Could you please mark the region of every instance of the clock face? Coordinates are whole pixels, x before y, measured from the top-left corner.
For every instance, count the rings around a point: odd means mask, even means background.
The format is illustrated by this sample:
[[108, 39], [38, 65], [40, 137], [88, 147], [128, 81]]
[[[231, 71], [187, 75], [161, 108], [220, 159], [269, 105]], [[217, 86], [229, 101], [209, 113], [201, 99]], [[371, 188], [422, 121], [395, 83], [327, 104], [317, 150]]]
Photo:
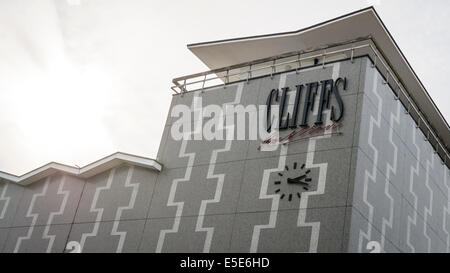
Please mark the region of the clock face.
[[307, 192], [313, 190], [313, 182], [310, 174], [311, 170], [305, 168], [305, 164], [299, 164], [294, 161], [292, 165], [286, 165], [283, 171], [277, 173], [275, 181], [273, 183], [275, 187], [274, 192], [280, 195], [280, 199], [286, 200], [290, 202], [295, 198], [297, 199], [301, 199], [302, 193]]

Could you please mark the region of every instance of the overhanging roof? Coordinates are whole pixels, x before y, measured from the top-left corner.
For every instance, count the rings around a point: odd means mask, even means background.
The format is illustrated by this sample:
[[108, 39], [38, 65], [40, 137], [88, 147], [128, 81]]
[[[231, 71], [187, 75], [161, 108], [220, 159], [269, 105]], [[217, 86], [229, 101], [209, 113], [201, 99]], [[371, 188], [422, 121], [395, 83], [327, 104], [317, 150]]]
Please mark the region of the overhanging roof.
[[52, 162], [45, 165], [20, 176], [15, 175], [3, 172], [0, 172], [0, 181], [1, 179], [23, 185], [28, 185], [51, 175], [57, 172], [61, 172], [76, 176], [83, 178], [88, 178], [118, 166], [121, 164], [126, 163], [139, 166], [160, 172], [162, 168], [162, 164], [153, 159], [119, 152], [117, 152], [80, 168], [55, 162]]
[[410, 96], [426, 118], [437, 135], [447, 148], [450, 141], [450, 134], [449, 125], [431, 98], [429, 94], [403, 54], [373, 7], [369, 7], [307, 28], [296, 31], [255, 36], [207, 42], [192, 44], [187, 46], [200, 60], [212, 70], [237, 64], [290, 52], [305, 50], [331, 44], [336, 44], [364, 37], [370, 36], [406, 89]]

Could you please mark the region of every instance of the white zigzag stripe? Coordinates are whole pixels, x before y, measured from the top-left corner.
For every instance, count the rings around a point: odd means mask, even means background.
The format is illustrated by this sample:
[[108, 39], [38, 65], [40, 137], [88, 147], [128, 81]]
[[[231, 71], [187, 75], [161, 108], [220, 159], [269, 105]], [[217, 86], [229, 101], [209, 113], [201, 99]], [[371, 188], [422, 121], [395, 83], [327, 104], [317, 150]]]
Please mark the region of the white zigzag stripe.
[[[259, 199], [272, 199], [271, 209], [269, 217], [269, 223], [261, 225], [255, 225], [254, 227], [250, 249], [250, 252], [254, 253], [257, 252], [258, 245], [259, 243], [260, 233], [262, 229], [268, 229], [276, 227], [276, 222], [278, 211], [280, 196], [277, 194], [267, 194], [269, 179], [271, 173], [284, 170], [285, 162], [288, 149], [288, 145], [280, 145], [280, 154], [278, 166], [277, 168], [269, 169], [264, 170], [260, 192]], [[287, 74], [281, 74], [280, 79], [279, 86], [280, 90], [285, 85], [286, 79]]]
[[[178, 183], [183, 182], [189, 181], [192, 171], [194, 161], [196, 153], [186, 153], [187, 142], [191, 134], [196, 134], [201, 133], [202, 128], [199, 127], [194, 129], [194, 132], [187, 132], [183, 137], [183, 138], [179, 153], [179, 157], [188, 157], [188, 163], [186, 169], [185, 175], [183, 178], [173, 179], [168, 199], [167, 206], [176, 206], [177, 208], [173, 225], [171, 229], [165, 229], [160, 231], [159, 237], [156, 249], [156, 252], [161, 253], [162, 249], [165, 239], [166, 234], [177, 233], [178, 231], [181, 219], [184, 203], [183, 201], [175, 202], [175, 196], [178, 184]], [[193, 110], [196, 111], [200, 110], [200, 114], [198, 115], [198, 119], [202, 119], [202, 113], [197, 101], [198, 97], [198, 93], [193, 96]], [[200, 122], [196, 122], [197, 126], [201, 124]]]
[[261, 225], [255, 225], [254, 227], [251, 244], [250, 252], [254, 253], [257, 252], [258, 245], [259, 243], [260, 233], [262, 229], [268, 229], [276, 227], [276, 222], [278, 211], [280, 196], [277, 194], [267, 194], [267, 191], [269, 179], [271, 173], [284, 170], [285, 162], [288, 149], [287, 145], [281, 145], [280, 150], [280, 156], [279, 163], [277, 168], [269, 169], [264, 170], [261, 188], [259, 198], [262, 199], [272, 199], [271, 209], [269, 217], [269, 223]]
[[115, 174], [115, 168], [110, 171], [110, 172], [106, 185], [102, 187], [98, 187], [95, 192], [93, 200], [91, 204], [90, 213], [96, 213], [96, 218], [93, 230], [89, 233], [83, 233], [80, 242], [80, 248], [82, 252], [84, 247], [87, 238], [91, 237], [95, 237], [98, 233], [98, 232], [104, 209], [105, 208], [96, 208], [99, 196], [101, 191], [111, 189], [113, 178]]
[[381, 242], [380, 240], [381, 249], [384, 250], [385, 242], [386, 227], [393, 228], [394, 204], [394, 200], [389, 192], [391, 173], [395, 175], [397, 170], [398, 154], [398, 149], [397, 145], [393, 142], [393, 135], [394, 121], [399, 124], [400, 106], [400, 102], [398, 99], [397, 104], [397, 108], [396, 115], [391, 111], [389, 127], [390, 125], [389, 134], [389, 140], [394, 148], [394, 152], [393, 165], [391, 165], [387, 160], [386, 169], [385, 189], [385, 194], [389, 199], [389, 219], [384, 218], [382, 219]]
[[416, 142], [416, 134], [414, 131], [412, 135], [413, 139], [413, 144], [416, 148], [417, 154], [416, 166], [411, 166], [410, 171], [410, 179], [409, 190], [413, 197], [414, 198], [413, 202], [414, 204], [413, 217], [412, 217], [408, 215], [407, 236], [407, 244], [410, 248], [412, 252], [415, 252], [415, 247], [412, 245], [411, 240], [411, 223], [412, 221], [415, 227], [417, 224], [417, 195], [414, 193], [413, 188], [414, 178], [413, 173], [417, 176], [419, 175], [420, 150]]
[[42, 239], [49, 239], [49, 242], [46, 253], [50, 253], [53, 246], [56, 235], [50, 235], [48, 234], [52, 223], [55, 216], [62, 215], [65, 209], [68, 199], [70, 192], [68, 191], [63, 191], [63, 188], [65, 184], [66, 176], [63, 176], [59, 184], [57, 194], [61, 194], [64, 195], [63, 200], [58, 211], [59, 212], [54, 212], [50, 213], [43, 235]]
[[429, 207], [425, 206], [424, 209], [424, 235], [427, 239], [428, 241], [428, 252], [431, 252], [431, 239], [427, 232], [428, 230], [428, 223], [427, 225], [428, 220], [428, 216], [432, 217], [432, 210], [433, 196], [433, 192], [429, 184], [429, 176], [430, 178], [429, 171], [430, 167], [433, 168], [434, 164], [434, 157], [432, 153], [431, 155], [431, 162], [428, 158], [427, 160], [426, 167], [426, 177], [425, 184], [427, 188], [430, 193], [430, 196]]
[[316, 143], [317, 138], [309, 140], [307, 156], [305, 166], [310, 169], [311, 168], [319, 168], [319, 172], [317, 190], [312, 192], [306, 192], [302, 193], [302, 197], [300, 201], [299, 211], [297, 225], [299, 227], [312, 227], [311, 232], [309, 252], [315, 253], [317, 250], [319, 238], [320, 222], [314, 222], [306, 223], [307, 206], [308, 202], [309, 196], [317, 195], [321, 195], [325, 192], [325, 188], [327, 171], [328, 163], [324, 163], [314, 164], [314, 158]]
[[[298, 218], [297, 223], [297, 227], [311, 227], [311, 232], [309, 252], [313, 253], [317, 252], [320, 230], [320, 222], [314, 222], [306, 223], [307, 208], [309, 197], [311, 196], [324, 194], [325, 192], [326, 180], [328, 163], [322, 163], [314, 164], [314, 156], [316, 148], [316, 141], [320, 139], [328, 138], [332, 137], [329, 135], [327, 136], [321, 136], [310, 139], [308, 145], [307, 156], [305, 164], [306, 168], [319, 168], [319, 172], [317, 189], [315, 191], [302, 193], [302, 197], [300, 201]], [[333, 66], [332, 78], [335, 80], [339, 77], [340, 69], [340, 63], [335, 63]], [[333, 124], [329, 118], [331, 112], [328, 110], [323, 112], [326, 120], [325, 126]], [[314, 112], [316, 116], [318, 113], [318, 108]]]
[[27, 240], [31, 238], [37, 219], [39, 215], [38, 213], [32, 213], [32, 212], [34, 208], [35, 202], [38, 197], [45, 196], [47, 192], [49, 183], [50, 181], [50, 177], [48, 177], [44, 185], [43, 189], [41, 193], [35, 193], [32, 197], [29, 208], [28, 209], [26, 217], [32, 217], [32, 222], [29, 228], [26, 236], [23, 236], [19, 237], [17, 241], [15, 246], [14, 253], [17, 253], [23, 240]]
[[8, 187], [8, 183], [5, 183], [3, 187], [3, 189], [2, 193], [0, 197], [0, 201], [5, 201], [4, 205], [0, 214], [0, 219], [3, 219], [5, 216], [9, 203], [11, 198], [6, 196], [6, 191]]
[[139, 183], [130, 183], [134, 170], [134, 166], [130, 166], [128, 171], [126, 180], [125, 184], [125, 188], [127, 188], [132, 187], [133, 189], [130, 199], [129, 204], [126, 206], [122, 206], [118, 208], [115, 216], [115, 220], [113, 226], [111, 234], [113, 236], [120, 236], [119, 242], [115, 253], [119, 253], [123, 251], [122, 250], [125, 240], [127, 233], [128, 232], [122, 231], [123, 232], [118, 231], [118, 228], [121, 215], [123, 210], [128, 210], [133, 208], [135, 204], [136, 199], [139, 187]]
[[[224, 148], [215, 150], [212, 153], [210, 163], [208, 168], [207, 179], [217, 179], [217, 184], [215, 194], [213, 199], [202, 200], [199, 211], [199, 215], [197, 220], [195, 232], [207, 232], [206, 236], [203, 252], [208, 254], [212, 242], [212, 238], [214, 233], [214, 227], [203, 227], [203, 224], [207, 205], [211, 203], [218, 203], [221, 197], [225, 175], [226, 174], [214, 174], [214, 171], [218, 153], [223, 152], [229, 151], [231, 147], [234, 130], [234, 125], [228, 126], [224, 128], [223, 123], [223, 111], [221, 116], [218, 130], [226, 129], [226, 143]], [[244, 83], [240, 83], [237, 88], [235, 99], [232, 103], [225, 103], [225, 105], [229, 105], [238, 104], [241, 100], [243, 89]]]
[[[447, 253], [450, 252], [450, 236], [449, 231], [447, 228], [447, 219], [449, 214], [450, 216], [450, 200], [447, 200], [447, 203], [445, 207], [444, 206], [443, 217], [443, 229], [445, 232], [447, 236], [446, 237], [446, 251]], [[447, 188], [447, 196], [450, 196], [450, 187], [447, 180], [448, 174], [447, 175], [448, 170], [444, 163], [443, 167], [444, 169], [444, 183]]]
[[[307, 157], [305, 165], [309, 168], [313, 168], [320, 167], [317, 190], [313, 192], [303, 193], [304, 198], [300, 201], [298, 218], [297, 223], [297, 227], [312, 227], [311, 238], [310, 243], [309, 252], [316, 252], [317, 250], [320, 227], [320, 222], [306, 223], [306, 210], [308, 202], [308, 197], [312, 195], [319, 195], [324, 193], [325, 188], [327, 168], [328, 164], [327, 163], [313, 164], [314, 158], [316, 140], [331, 137], [329, 136], [324, 136], [309, 139]], [[264, 170], [259, 198], [262, 199], [272, 199], [271, 209], [269, 217], [269, 223], [264, 225], [255, 225], [252, 238], [250, 252], [256, 252], [258, 247], [261, 230], [275, 228], [280, 198], [279, 194], [267, 194], [267, 191], [270, 173], [284, 170], [285, 163], [288, 150], [288, 145], [281, 145], [279, 163], [277, 168]], [[335, 63], [333, 66], [332, 78], [335, 79], [339, 78], [340, 63]], [[282, 74], [280, 78], [280, 88], [284, 87], [287, 74]], [[325, 116], [330, 115], [330, 110], [324, 112]], [[314, 115], [317, 115], [318, 110], [317, 107], [314, 111]], [[327, 126], [329, 121], [327, 120]]]
[[378, 75], [377, 71], [374, 71], [374, 75], [373, 82], [372, 91], [377, 98], [378, 101], [377, 106], [377, 117], [376, 121], [371, 115], [370, 118], [369, 130], [368, 139], [368, 143], [374, 153], [373, 165], [370, 174], [367, 169], [365, 172], [363, 194], [363, 201], [369, 209], [369, 213], [367, 227], [367, 233], [360, 229], [359, 238], [359, 242], [358, 251], [362, 253], [362, 248], [363, 238], [365, 238], [370, 242], [372, 233], [373, 211], [374, 209], [368, 200], [368, 188], [369, 178], [374, 183], [376, 183], [376, 179], [378, 158], [378, 151], [373, 143], [373, 130], [374, 125], [380, 128], [381, 117], [382, 105], [382, 100], [377, 91]]

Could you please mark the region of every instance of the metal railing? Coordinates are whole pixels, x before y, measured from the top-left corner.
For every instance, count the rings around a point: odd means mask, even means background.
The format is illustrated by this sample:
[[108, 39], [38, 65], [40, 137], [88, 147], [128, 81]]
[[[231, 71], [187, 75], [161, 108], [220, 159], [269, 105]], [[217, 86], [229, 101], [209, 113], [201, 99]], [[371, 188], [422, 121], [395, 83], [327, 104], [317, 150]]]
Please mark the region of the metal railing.
[[[299, 74], [302, 68], [306, 68], [301, 64], [309, 61], [314, 66], [321, 65], [324, 69], [327, 62], [349, 59], [353, 62], [355, 57], [355, 52], [365, 49], [369, 49], [369, 55], [372, 59], [372, 67], [381, 67], [380, 72], [383, 76], [384, 84], [389, 84], [394, 94], [394, 99], [402, 102], [406, 110], [405, 112], [411, 116], [416, 123], [416, 128], [420, 128], [424, 134], [425, 138], [439, 155], [443, 164], [450, 165], [449, 154], [447, 148], [436, 135], [426, 119], [413, 100], [408, 94], [402, 83], [398, 80], [395, 74], [374, 45], [370, 36], [354, 40], [344, 43], [331, 45], [320, 49], [315, 49], [293, 52], [288, 53], [222, 68], [180, 77], [173, 79], [174, 85], [170, 88], [177, 94], [201, 90], [214, 87], [223, 86], [237, 82], [244, 81], [248, 82], [252, 79], [265, 76], [274, 76], [274, 74], [295, 70]], [[295, 68], [290, 67], [290, 70], [284, 70], [276, 69], [282, 66], [285, 67], [295, 63]], [[436, 144], [435, 147], [430, 140], [430, 133]], [[331, 50], [337, 47], [346, 47], [341, 49]], [[258, 66], [265, 63], [272, 63], [268, 65]], [[415, 120], [412, 109], [417, 117]], [[333, 56], [338, 57], [338, 59], [332, 59]], [[246, 66], [249, 69], [243, 70]], [[393, 88], [391, 83], [395, 83]], [[258, 72], [262, 72], [258, 76]], [[189, 90], [192, 85], [192, 90]]]
[[[325, 65], [327, 56], [331, 56], [348, 52], [349, 50], [353, 51], [367, 47], [369, 45], [363, 45], [361, 46], [355, 46], [351, 49], [345, 49], [330, 51], [325, 51], [321, 53], [311, 55], [311, 53], [318, 50], [308, 50], [292, 52], [244, 63], [238, 64], [231, 66], [203, 72], [176, 78], [172, 81], [175, 85], [170, 88], [176, 93], [181, 93], [225, 85], [236, 82], [238, 82], [229, 80], [233, 77], [238, 77], [239, 81], [242, 80], [241, 75], [246, 75], [245, 80], [249, 81], [256, 72], [268, 69], [270, 72], [263, 75], [268, 75], [272, 76], [276, 73], [282, 71], [277, 71], [277, 67], [297, 63], [296, 69], [297, 73], [302, 67], [301, 63], [320, 58], [323, 58], [322, 65]], [[345, 43], [339, 45], [341, 46], [351, 44], [362, 41], [367, 40], [367, 36], [364, 38], [358, 39]], [[201, 83], [201, 88], [189, 90], [189, 87]], [[277, 61], [290, 58], [297, 57], [296, 59], [277, 63]], [[245, 71], [229, 72], [231, 71], [240, 69], [247, 67], [249, 68]], [[210, 82], [216, 83], [218, 79], [223, 84], [207, 85]], [[271, 65], [262, 66], [258, 67], [259, 64], [267, 63], [271, 61]], [[213, 75], [213, 77], [208, 78], [209, 75]]]

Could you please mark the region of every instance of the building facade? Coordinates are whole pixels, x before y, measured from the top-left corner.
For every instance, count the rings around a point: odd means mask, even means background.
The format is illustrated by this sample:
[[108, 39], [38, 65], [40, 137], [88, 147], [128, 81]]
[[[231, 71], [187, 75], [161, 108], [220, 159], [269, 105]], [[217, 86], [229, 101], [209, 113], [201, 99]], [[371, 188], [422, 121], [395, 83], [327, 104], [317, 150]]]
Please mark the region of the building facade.
[[449, 138], [448, 125], [433, 103], [373, 9], [369, 8], [296, 32], [198, 44], [188, 46], [212, 71], [174, 79], [175, 90], [156, 160], [118, 153], [79, 169], [52, 163], [20, 177], [2, 173], [0, 185], [0, 251], [7, 252], [450, 252], [450, 178], [447, 146]]

